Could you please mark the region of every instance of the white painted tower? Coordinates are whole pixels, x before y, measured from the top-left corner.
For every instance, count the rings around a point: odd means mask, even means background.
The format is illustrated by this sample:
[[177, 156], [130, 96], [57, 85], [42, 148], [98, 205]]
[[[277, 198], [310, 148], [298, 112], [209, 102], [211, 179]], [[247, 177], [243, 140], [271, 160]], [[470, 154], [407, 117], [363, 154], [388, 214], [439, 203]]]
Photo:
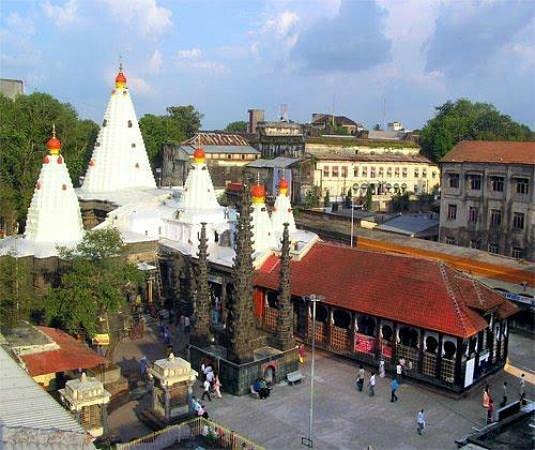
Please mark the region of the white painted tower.
[[47, 143], [48, 154], [44, 157], [42, 166], [28, 212], [25, 236], [25, 240], [41, 243], [50, 243], [62, 245], [81, 241], [83, 234], [83, 225], [78, 200], [63, 157], [60, 153], [61, 143], [55, 135], [55, 128], [52, 136]]
[[289, 223], [289, 234], [295, 233], [296, 229], [295, 222], [291, 205], [288, 195], [288, 182], [283, 178], [281, 178], [278, 185], [279, 192], [276, 198], [271, 217], [273, 228], [278, 237], [282, 236], [284, 223]]
[[134, 107], [126, 82], [126, 78], [120, 66], [115, 82], [115, 88], [112, 92], [96, 142], [81, 190], [82, 193], [99, 193], [138, 189], [153, 189], [157, 187], [150, 166], [149, 161], [137, 119]]
[[263, 252], [267, 250], [277, 248], [277, 244], [271, 220], [268, 213], [265, 203], [265, 188], [258, 179], [256, 184], [252, 186], [251, 190], [252, 204], [253, 209], [251, 225], [252, 223], [253, 247], [255, 252]]

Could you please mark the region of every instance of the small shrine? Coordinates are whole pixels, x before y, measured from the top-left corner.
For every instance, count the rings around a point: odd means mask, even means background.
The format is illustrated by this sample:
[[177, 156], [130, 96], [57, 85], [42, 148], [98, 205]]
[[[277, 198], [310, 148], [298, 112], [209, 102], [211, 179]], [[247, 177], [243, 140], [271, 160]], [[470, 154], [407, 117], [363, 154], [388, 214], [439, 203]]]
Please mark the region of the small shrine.
[[151, 370], [151, 373], [154, 378], [154, 385], [151, 409], [157, 415], [165, 420], [165, 422], [170, 422], [178, 417], [187, 415], [190, 411], [190, 402], [192, 394], [192, 387], [196, 380], [198, 375], [196, 371], [191, 368], [191, 364], [182, 358], [176, 357], [171, 353], [168, 358], [155, 361]]
[[73, 412], [77, 420], [89, 434], [95, 437], [102, 436], [107, 428], [107, 413], [106, 406], [110, 401], [111, 394], [104, 389], [104, 384], [94, 377], [89, 377], [83, 372], [80, 379], [71, 380], [66, 383], [65, 388], [59, 390], [62, 402], [69, 410]]

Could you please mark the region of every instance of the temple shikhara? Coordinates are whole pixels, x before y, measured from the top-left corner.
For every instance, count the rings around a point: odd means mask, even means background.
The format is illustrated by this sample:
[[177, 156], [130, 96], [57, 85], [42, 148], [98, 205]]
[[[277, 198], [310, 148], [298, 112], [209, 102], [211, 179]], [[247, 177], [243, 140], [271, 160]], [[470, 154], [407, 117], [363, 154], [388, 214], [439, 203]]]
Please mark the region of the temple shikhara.
[[[311, 341], [312, 320], [309, 296], [315, 294], [325, 298], [318, 307], [315, 339], [320, 348], [377, 366], [382, 359], [388, 368], [394, 368], [400, 359], [406, 360], [407, 376], [437, 387], [460, 392], [505, 365], [508, 349], [508, 319], [516, 310], [507, 300], [465, 274], [436, 261], [384, 253], [369, 252], [323, 242], [316, 234], [296, 228], [287, 180], [280, 178], [272, 209], [266, 201], [266, 189], [260, 176], [241, 180], [238, 209], [220, 205], [201, 145], [195, 149], [184, 186], [157, 188], [142, 137], [124, 71], [120, 68], [81, 187], [74, 190], [60, 148], [60, 135], [51, 137], [29, 210], [25, 235], [0, 241], [0, 254], [32, 259], [37, 274], [54, 273], [58, 264], [57, 245], [72, 246], [82, 238], [85, 229], [118, 228], [132, 259], [148, 272], [145, 302], [176, 309], [178, 315], [197, 315], [190, 350], [192, 368], [197, 369], [204, 360], [218, 361], [221, 381], [227, 392], [244, 395], [259, 374], [276, 383], [298, 367], [294, 335], [306, 343]], [[179, 390], [181, 396], [186, 396], [188, 380]], [[169, 417], [169, 407], [158, 405]], [[166, 391], [165, 382], [157, 388]]]

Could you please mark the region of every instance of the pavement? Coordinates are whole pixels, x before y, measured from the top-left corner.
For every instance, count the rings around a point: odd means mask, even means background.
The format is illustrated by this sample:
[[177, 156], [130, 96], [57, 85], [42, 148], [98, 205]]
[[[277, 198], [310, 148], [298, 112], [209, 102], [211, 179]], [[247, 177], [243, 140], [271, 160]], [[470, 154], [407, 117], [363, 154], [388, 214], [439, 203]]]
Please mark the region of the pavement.
[[[463, 398], [455, 398], [420, 386], [413, 382], [403, 382], [398, 391], [399, 402], [390, 403], [390, 377], [378, 378], [375, 397], [356, 391], [354, 384], [358, 363], [324, 352], [316, 352], [314, 384], [314, 413], [312, 437], [316, 449], [390, 449], [456, 449], [454, 441], [486, 424], [486, 411], [481, 405], [482, 387], [476, 387]], [[271, 396], [264, 401], [249, 396], [237, 397], [223, 393], [222, 399], [204, 403], [211, 418], [223, 425], [247, 437], [269, 449], [302, 449], [301, 438], [308, 435], [310, 396], [310, 358], [308, 354], [302, 370], [306, 379], [292, 387], [284, 383], [274, 386]], [[518, 397], [518, 372], [526, 373], [528, 399], [533, 399], [535, 394], [534, 341], [528, 337], [512, 334], [510, 340], [510, 363], [507, 371], [501, 371], [488, 379], [491, 391], [497, 402], [501, 402], [503, 381], [508, 381], [510, 402]], [[157, 333], [149, 331], [143, 340], [126, 342], [117, 347], [115, 358], [120, 365], [131, 366], [133, 357], [139, 359], [143, 354], [154, 360], [163, 356], [164, 346], [159, 343]], [[109, 415], [110, 429], [119, 433], [124, 440], [149, 433], [149, 429], [138, 422], [133, 410], [137, 403], [131, 402]], [[422, 408], [426, 411], [427, 426], [423, 436], [416, 435], [416, 412]], [[178, 331], [173, 333], [174, 344], [178, 350], [184, 347], [185, 337]], [[198, 382], [194, 393], [200, 397], [202, 390]]]

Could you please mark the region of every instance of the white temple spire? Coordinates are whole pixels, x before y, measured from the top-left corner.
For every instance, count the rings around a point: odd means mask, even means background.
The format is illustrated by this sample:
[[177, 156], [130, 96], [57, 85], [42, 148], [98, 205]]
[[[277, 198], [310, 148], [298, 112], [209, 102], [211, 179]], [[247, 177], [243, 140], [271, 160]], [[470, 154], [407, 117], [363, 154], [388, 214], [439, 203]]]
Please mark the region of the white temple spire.
[[200, 146], [194, 151], [193, 158], [193, 162], [184, 185], [183, 201], [182, 205], [184, 209], [197, 210], [204, 210], [218, 208], [220, 206], [217, 200], [213, 185], [205, 159], [205, 152]]
[[115, 79], [115, 88], [112, 92], [96, 142], [81, 190], [84, 193], [100, 193], [136, 189], [155, 189], [156, 185], [152, 172], [132, 101], [130, 96], [121, 61], [119, 71]]
[[256, 252], [263, 252], [267, 250], [276, 248], [277, 245], [272, 225], [265, 203], [265, 187], [259, 182], [259, 176], [257, 176], [257, 183], [251, 187], [252, 204], [253, 208], [251, 223], [253, 227], [252, 231], [253, 237], [253, 247]]
[[282, 177], [279, 182], [278, 186], [279, 192], [276, 198], [271, 217], [274, 230], [279, 237], [282, 236], [284, 223], [289, 223], [289, 234], [295, 233], [296, 229], [295, 222], [291, 205], [288, 195], [288, 183], [284, 177]]
[[72, 182], [63, 158], [60, 153], [61, 143], [56, 136], [55, 124], [53, 127], [52, 136], [47, 143], [48, 154], [44, 157], [42, 166], [29, 209], [25, 235], [25, 239], [30, 241], [57, 244], [74, 243], [82, 239], [83, 234], [82, 220], [77, 197], [73, 187]]

